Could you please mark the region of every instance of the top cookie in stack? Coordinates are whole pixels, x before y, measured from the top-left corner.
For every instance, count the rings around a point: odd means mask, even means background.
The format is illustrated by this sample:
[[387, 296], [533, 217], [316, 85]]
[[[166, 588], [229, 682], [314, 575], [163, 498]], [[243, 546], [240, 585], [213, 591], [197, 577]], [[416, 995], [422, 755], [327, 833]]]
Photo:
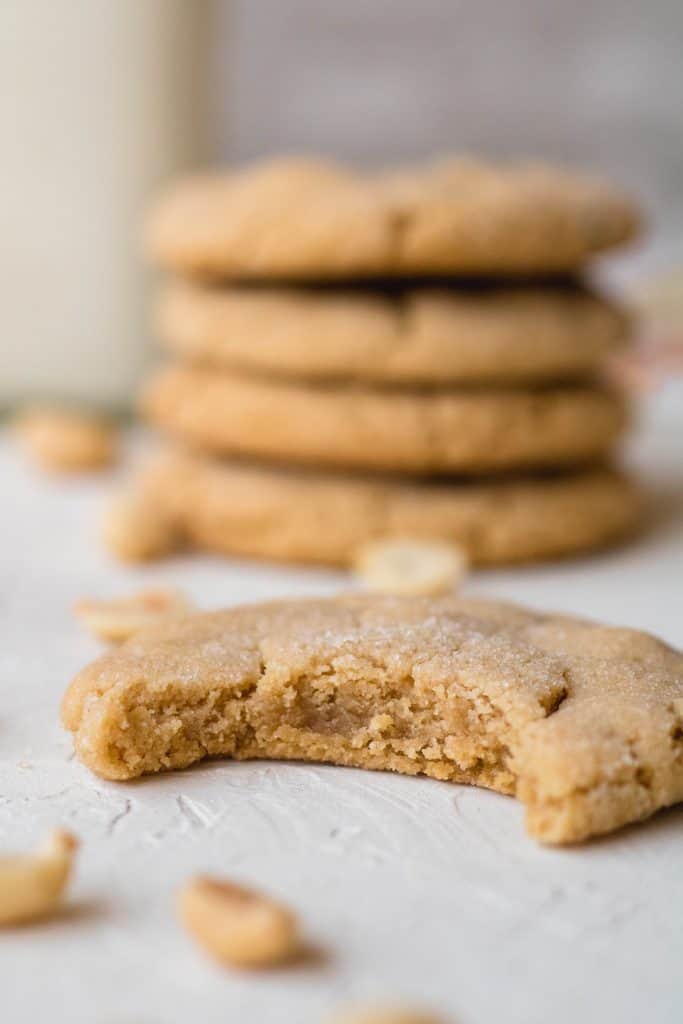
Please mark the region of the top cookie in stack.
[[150, 223], [150, 252], [161, 266], [183, 274], [258, 280], [321, 280], [434, 274], [445, 275], [523, 275], [576, 272], [593, 256], [630, 240], [638, 230], [638, 214], [631, 201], [613, 186], [575, 173], [533, 164], [499, 167], [465, 159], [446, 159], [417, 170], [402, 170], [362, 176], [321, 160], [291, 159], [264, 163], [236, 173], [195, 179], [177, 186], [163, 199]]
[[595, 380], [605, 356], [626, 340], [629, 321], [622, 310], [578, 281], [577, 274], [594, 255], [630, 240], [638, 232], [638, 211], [617, 189], [589, 177], [535, 165], [496, 167], [468, 160], [446, 160], [415, 171], [360, 175], [321, 161], [283, 159], [235, 173], [183, 182], [163, 197], [150, 222], [149, 247], [155, 261], [175, 275], [162, 293], [157, 316], [158, 332], [177, 360], [153, 378], [142, 399], [147, 417], [182, 444], [149, 469], [148, 485], [187, 538], [212, 549], [304, 561], [346, 563], [360, 544], [376, 536], [406, 534], [457, 539], [477, 562], [499, 562], [563, 554], [614, 540], [634, 527], [640, 506], [633, 486], [603, 463], [627, 423], [623, 403]]

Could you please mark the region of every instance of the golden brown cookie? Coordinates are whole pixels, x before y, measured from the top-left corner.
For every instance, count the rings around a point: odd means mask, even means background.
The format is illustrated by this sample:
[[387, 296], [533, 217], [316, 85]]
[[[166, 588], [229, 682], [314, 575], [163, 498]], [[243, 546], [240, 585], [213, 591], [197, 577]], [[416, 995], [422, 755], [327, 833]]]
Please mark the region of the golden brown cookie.
[[609, 831], [683, 799], [683, 656], [648, 634], [603, 626], [568, 617], [539, 614], [501, 603], [450, 598], [381, 598], [376, 596], [272, 603], [192, 616], [138, 633], [127, 643], [80, 672], [66, 693], [61, 714], [81, 760], [104, 778], [126, 780], [151, 772], [185, 767], [208, 756], [297, 759], [388, 770], [483, 786], [515, 795], [525, 804], [528, 831], [541, 841], [564, 844]]
[[530, 163], [497, 165], [465, 158], [449, 158], [419, 167], [363, 175], [333, 163], [307, 158], [283, 158], [220, 174], [191, 178], [176, 185], [161, 199], [149, 222], [148, 243], [150, 254], [161, 265], [184, 274], [240, 278], [320, 279], [415, 274], [521, 274], [574, 271], [597, 253], [628, 241], [638, 233], [639, 215], [632, 201], [614, 186], [578, 172]]
[[434, 287], [383, 290], [320, 288], [213, 287], [196, 283], [173, 281], [163, 290], [156, 314], [158, 333], [168, 348], [187, 360], [223, 369], [315, 380], [340, 380], [399, 383], [498, 383], [573, 379], [590, 374], [623, 343], [629, 326], [625, 313], [609, 301], [576, 285], [514, 287]]
[[216, 552], [303, 563], [350, 565], [361, 547], [375, 538], [419, 538], [457, 542], [474, 563], [485, 565], [538, 560], [573, 554], [612, 543], [635, 531], [643, 516], [643, 502], [634, 484], [615, 472], [603, 469], [539, 478], [504, 478], [499, 481], [445, 482], [439, 484], [249, 466], [172, 450], [150, 463], [140, 485], [154, 495], [155, 501], [188, 544]]
[[267, 380], [178, 365], [160, 371], [150, 382], [143, 397], [142, 410], [151, 422], [182, 440], [213, 452], [321, 466], [382, 470], [423, 475], [456, 473], [477, 474], [523, 467], [566, 465], [593, 459], [605, 453], [615, 442], [626, 425], [624, 401], [597, 386], [573, 386], [510, 390], [384, 390], [367, 387], [326, 386]]

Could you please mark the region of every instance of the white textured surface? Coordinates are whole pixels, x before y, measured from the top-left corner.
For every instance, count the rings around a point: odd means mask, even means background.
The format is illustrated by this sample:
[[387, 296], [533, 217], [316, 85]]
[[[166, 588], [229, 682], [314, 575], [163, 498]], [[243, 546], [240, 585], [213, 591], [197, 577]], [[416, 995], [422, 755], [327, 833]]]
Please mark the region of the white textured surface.
[[[191, 1020], [209, 1024], [316, 1024], [343, 1003], [403, 999], [433, 1007], [459, 1024], [573, 1024], [577, 1021], [670, 1024], [683, 1020], [683, 883], [681, 879], [683, 808], [662, 813], [649, 823], [575, 850], [545, 850], [526, 838], [516, 802], [490, 793], [424, 780], [302, 765], [212, 763], [194, 770], [122, 786], [99, 781], [71, 758], [69, 740], [58, 723], [58, 701], [71, 675], [100, 650], [72, 618], [71, 607], [79, 597], [109, 595], [168, 580], [208, 607], [287, 594], [333, 593], [345, 583], [342, 575], [287, 571], [197, 557], [135, 572], [109, 563], [97, 544], [95, 524], [105, 482], [59, 482], [36, 474], [7, 443], [0, 450], [0, 632], [0, 848], [29, 846], [52, 824], [62, 822], [83, 837], [83, 845], [69, 907], [60, 919], [32, 928], [0, 933], [0, 1019], [10, 1024], [48, 1020], [53, 1024], [174, 1024]], [[673, 643], [683, 644], [681, 585], [683, 562], [681, 407], [673, 394], [651, 411], [633, 455], [660, 494], [662, 518], [652, 536], [620, 552], [563, 565], [476, 575], [469, 590], [655, 630]], [[310, 938], [327, 954], [305, 968], [256, 976], [222, 972], [201, 956], [174, 922], [172, 891], [188, 875], [203, 868], [225, 873], [279, 894], [300, 911]]]

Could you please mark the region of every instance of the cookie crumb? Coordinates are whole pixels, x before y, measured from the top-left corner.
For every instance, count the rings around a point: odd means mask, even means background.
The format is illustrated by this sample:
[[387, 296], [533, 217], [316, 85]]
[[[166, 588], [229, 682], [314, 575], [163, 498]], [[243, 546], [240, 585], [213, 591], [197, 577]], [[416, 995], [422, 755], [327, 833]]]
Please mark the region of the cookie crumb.
[[300, 948], [296, 916], [289, 909], [256, 891], [222, 879], [200, 876], [185, 885], [178, 895], [178, 909], [183, 924], [204, 949], [223, 964], [244, 968], [261, 968], [277, 965], [293, 958]]
[[28, 408], [21, 412], [14, 421], [15, 432], [32, 461], [43, 469], [58, 473], [74, 473], [100, 470], [109, 466], [115, 461], [118, 453], [117, 432], [113, 425], [98, 416], [55, 407], [36, 407]]
[[80, 620], [94, 635], [103, 640], [117, 643], [122, 642], [143, 628], [163, 621], [191, 610], [193, 606], [187, 597], [177, 591], [160, 589], [141, 592], [133, 596], [109, 600], [93, 599], [83, 599], [75, 605], [74, 612]]
[[371, 590], [402, 595], [439, 595], [459, 588], [467, 573], [468, 565], [467, 553], [460, 546], [443, 542], [399, 538], [373, 541], [365, 545], [358, 551], [354, 560], [355, 571], [366, 586]]

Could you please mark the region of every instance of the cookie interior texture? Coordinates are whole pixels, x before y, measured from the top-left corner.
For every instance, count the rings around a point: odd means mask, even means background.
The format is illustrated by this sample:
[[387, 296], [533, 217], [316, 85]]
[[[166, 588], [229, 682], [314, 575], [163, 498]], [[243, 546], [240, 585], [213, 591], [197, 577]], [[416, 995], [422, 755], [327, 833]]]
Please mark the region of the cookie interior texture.
[[415, 168], [403, 168], [363, 175], [328, 161], [296, 157], [273, 160], [221, 174], [192, 177], [172, 187], [152, 213], [147, 232], [150, 255], [160, 264], [179, 273], [237, 278], [328, 279], [365, 276], [563, 272], [573, 271], [595, 254], [628, 241], [639, 233], [640, 213], [630, 199], [617, 188], [594, 177], [556, 167], [527, 164], [498, 165], [468, 158], [448, 158]]
[[456, 599], [352, 597], [325, 601], [290, 601], [197, 615], [145, 631], [82, 671], [71, 684], [63, 703], [63, 719], [82, 761], [105, 778], [126, 780], [148, 773], [187, 766], [209, 756], [298, 759], [394, 771], [483, 786], [517, 796], [525, 805], [529, 832], [543, 842], [574, 842], [639, 819], [683, 798], [683, 656], [653, 637], [632, 630], [609, 628], [564, 617], [542, 615], [504, 604]]

